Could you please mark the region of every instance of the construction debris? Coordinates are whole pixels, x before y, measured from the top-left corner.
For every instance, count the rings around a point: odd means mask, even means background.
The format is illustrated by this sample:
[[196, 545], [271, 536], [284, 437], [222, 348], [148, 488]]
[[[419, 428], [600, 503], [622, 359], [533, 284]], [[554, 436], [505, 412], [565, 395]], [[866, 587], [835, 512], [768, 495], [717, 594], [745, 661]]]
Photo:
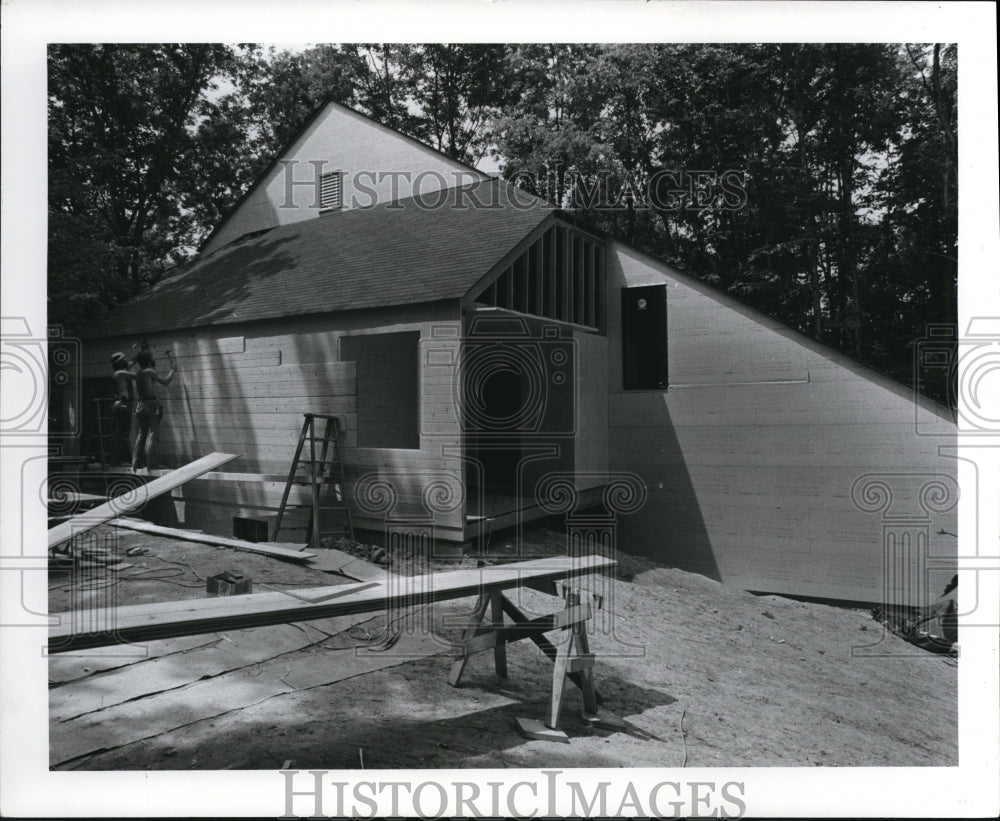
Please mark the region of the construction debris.
[[161, 526], [140, 520], [128, 518], [120, 518], [111, 523], [114, 526], [134, 531], [180, 539], [218, 547], [231, 548], [299, 562], [304, 562], [315, 557], [316, 553], [270, 543], [252, 542], [175, 528]]
[[206, 591], [209, 596], [225, 596], [251, 593], [253, 589], [252, 579], [235, 570], [228, 570], [209, 577], [206, 581]]
[[79, 514], [48, 530], [48, 548], [51, 549], [85, 532], [133, 510], [140, 508], [150, 500], [171, 490], [201, 475], [239, 458], [241, 454], [212, 453], [124, 494], [120, 495], [97, 507]]
[[876, 607], [872, 612], [872, 616], [894, 634], [923, 649], [937, 653], [956, 655], [958, 651], [958, 620], [957, 591], [958, 581], [957, 574], [945, 588], [940, 598], [926, 607], [906, 607], [902, 606]]

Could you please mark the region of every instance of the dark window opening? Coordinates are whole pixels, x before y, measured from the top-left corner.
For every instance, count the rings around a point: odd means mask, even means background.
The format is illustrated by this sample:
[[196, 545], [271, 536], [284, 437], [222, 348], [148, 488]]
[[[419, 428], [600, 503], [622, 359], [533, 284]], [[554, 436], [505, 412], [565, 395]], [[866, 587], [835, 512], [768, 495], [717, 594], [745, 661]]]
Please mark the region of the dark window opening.
[[346, 336], [341, 339], [341, 361], [354, 361], [356, 365], [357, 387], [357, 426], [359, 447], [406, 449], [419, 449], [419, 332], [392, 333]]
[[255, 519], [235, 516], [232, 518], [233, 528], [233, 537], [245, 541], [255, 543], [268, 541], [268, 525], [266, 521]]
[[628, 390], [649, 390], [666, 389], [668, 384], [667, 313], [666, 284], [622, 289], [623, 389]]

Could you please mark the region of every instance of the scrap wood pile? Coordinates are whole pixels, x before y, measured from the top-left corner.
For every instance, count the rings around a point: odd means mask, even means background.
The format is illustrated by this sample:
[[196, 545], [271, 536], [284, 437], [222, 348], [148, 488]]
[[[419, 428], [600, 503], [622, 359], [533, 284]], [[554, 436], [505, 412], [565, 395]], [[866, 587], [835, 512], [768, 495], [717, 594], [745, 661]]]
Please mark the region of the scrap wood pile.
[[116, 573], [134, 567], [126, 559], [142, 555], [146, 552], [144, 548], [137, 547], [126, 550], [121, 549], [113, 535], [106, 533], [84, 535], [55, 546], [50, 550], [49, 563], [52, 570], [89, 569], [103, 569]]
[[[430, 557], [425, 552], [410, 544], [394, 544], [384, 547], [374, 544], [368, 544], [343, 536], [338, 538], [326, 537], [321, 540], [320, 547], [327, 550], [334, 549], [385, 568], [391, 572], [407, 575], [422, 575], [430, 572], [431, 566]], [[444, 562], [450, 567], [455, 566], [455, 561]]]
[[958, 626], [957, 591], [958, 579], [956, 574], [945, 588], [941, 597], [931, 604], [924, 607], [890, 606], [884, 607], [876, 607], [872, 612], [873, 618], [882, 624], [894, 634], [921, 648], [938, 653], [957, 654]]

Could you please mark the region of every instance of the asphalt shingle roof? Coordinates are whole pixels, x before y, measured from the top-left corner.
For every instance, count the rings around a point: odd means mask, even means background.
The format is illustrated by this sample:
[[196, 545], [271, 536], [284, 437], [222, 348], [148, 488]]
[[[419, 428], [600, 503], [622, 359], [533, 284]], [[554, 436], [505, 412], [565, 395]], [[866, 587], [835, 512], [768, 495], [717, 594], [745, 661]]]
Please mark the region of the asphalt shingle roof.
[[85, 330], [88, 338], [160, 331], [327, 312], [393, 306], [461, 297], [520, 241], [555, 210], [555, 206], [497, 179], [437, 192], [374, 207], [346, 210], [279, 227], [239, 240], [193, 262]]

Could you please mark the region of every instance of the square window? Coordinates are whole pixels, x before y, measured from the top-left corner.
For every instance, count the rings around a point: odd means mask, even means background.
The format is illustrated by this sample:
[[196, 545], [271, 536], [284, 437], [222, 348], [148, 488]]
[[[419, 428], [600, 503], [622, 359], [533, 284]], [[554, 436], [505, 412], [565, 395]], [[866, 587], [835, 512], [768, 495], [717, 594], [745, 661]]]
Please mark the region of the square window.
[[394, 333], [355, 335], [342, 337], [340, 344], [340, 357], [342, 361], [354, 361], [356, 365], [357, 389], [357, 426], [359, 447], [402, 449], [419, 449], [419, 332], [400, 332]]

